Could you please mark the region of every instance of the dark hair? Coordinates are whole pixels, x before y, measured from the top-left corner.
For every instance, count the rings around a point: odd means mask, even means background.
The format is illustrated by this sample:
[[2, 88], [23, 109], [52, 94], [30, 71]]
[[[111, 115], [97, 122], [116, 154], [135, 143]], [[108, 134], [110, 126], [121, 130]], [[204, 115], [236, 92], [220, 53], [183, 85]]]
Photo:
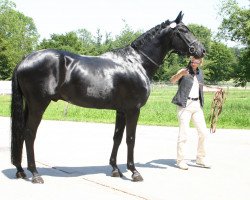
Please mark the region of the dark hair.
[[195, 74], [191, 65], [191, 61], [189, 61], [189, 62], [186, 68], [187, 68], [190, 74], [193, 75]]

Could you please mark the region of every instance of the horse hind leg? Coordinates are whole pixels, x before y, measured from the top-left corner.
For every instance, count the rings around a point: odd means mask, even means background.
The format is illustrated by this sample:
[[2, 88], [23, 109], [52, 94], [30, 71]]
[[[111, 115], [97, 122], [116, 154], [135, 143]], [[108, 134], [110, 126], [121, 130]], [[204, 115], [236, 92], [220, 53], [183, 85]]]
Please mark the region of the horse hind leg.
[[112, 167], [113, 168], [112, 173], [112, 177], [122, 177], [123, 175], [120, 171], [117, 165], [117, 157], [118, 149], [121, 143], [125, 127], [125, 117], [124, 113], [117, 111], [116, 114], [116, 122], [114, 135], [113, 140], [114, 141], [111, 155], [110, 160], [110, 164]]
[[28, 114], [25, 129], [24, 138], [26, 146], [27, 159], [28, 163], [28, 169], [32, 174], [33, 175], [32, 179], [32, 183], [44, 183], [43, 179], [42, 178], [39, 174], [36, 167], [35, 161], [34, 146], [34, 142], [36, 137], [37, 129], [41, 121], [42, 117], [43, 114], [48, 105], [49, 105], [50, 101], [42, 101], [38, 103], [32, 102], [33, 103], [28, 105]]

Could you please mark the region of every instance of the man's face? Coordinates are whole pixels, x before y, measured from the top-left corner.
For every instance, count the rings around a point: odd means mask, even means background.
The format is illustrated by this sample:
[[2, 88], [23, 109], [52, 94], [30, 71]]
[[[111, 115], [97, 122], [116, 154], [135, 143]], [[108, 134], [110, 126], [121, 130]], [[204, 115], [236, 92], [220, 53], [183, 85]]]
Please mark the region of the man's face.
[[196, 59], [192, 59], [191, 62], [191, 64], [192, 68], [197, 69], [200, 64], [201, 64], [201, 60]]

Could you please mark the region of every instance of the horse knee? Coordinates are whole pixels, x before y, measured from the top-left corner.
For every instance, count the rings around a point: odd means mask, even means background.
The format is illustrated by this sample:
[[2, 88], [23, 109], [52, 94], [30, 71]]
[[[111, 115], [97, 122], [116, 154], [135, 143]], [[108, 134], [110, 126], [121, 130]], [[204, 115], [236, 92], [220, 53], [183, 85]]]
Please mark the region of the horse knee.
[[131, 136], [130, 136], [126, 138], [126, 141], [127, 145], [134, 144], [135, 142], [135, 137]]

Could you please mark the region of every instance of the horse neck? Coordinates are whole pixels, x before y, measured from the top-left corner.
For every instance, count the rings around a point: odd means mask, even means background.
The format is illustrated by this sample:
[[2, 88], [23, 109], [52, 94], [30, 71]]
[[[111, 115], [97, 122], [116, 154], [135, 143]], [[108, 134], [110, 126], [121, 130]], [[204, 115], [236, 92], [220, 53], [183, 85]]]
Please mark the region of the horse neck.
[[145, 46], [140, 49], [137, 50], [137, 51], [140, 55], [142, 59], [142, 65], [146, 71], [149, 78], [152, 79], [155, 74], [163, 63], [163, 61], [166, 55], [170, 50], [171, 49], [166, 46], [155, 47], [152, 45], [147, 45], [149, 46]]

